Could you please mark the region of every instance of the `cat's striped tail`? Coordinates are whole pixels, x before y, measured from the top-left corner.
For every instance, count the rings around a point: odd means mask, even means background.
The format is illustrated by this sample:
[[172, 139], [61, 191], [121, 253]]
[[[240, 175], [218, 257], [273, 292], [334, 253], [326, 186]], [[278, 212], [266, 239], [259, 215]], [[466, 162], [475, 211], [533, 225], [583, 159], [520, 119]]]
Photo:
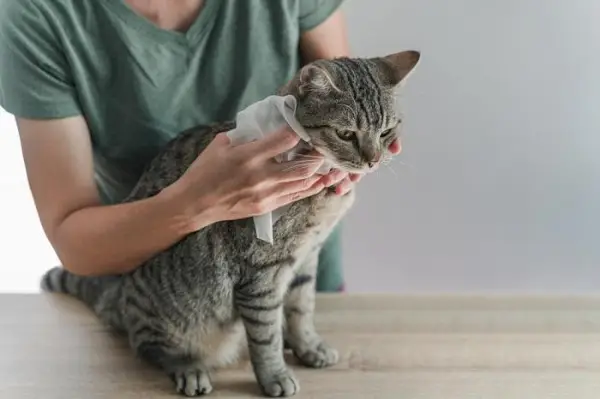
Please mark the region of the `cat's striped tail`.
[[77, 276], [61, 267], [54, 267], [46, 272], [41, 279], [41, 290], [48, 292], [57, 292], [67, 294], [79, 299], [92, 308], [94, 308], [103, 294], [119, 280], [118, 276], [96, 277]]

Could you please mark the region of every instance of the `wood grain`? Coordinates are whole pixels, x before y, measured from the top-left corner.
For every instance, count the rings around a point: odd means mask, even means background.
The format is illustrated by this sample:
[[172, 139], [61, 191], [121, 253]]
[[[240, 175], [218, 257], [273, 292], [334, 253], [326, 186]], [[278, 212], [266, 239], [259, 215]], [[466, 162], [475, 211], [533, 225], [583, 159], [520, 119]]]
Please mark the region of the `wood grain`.
[[[600, 390], [600, 297], [517, 297], [345, 295], [319, 295], [317, 324], [324, 337], [341, 352], [341, 361], [336, 367], [324, 370], [310, 370], [299, 367], [290, 359], [301, 384], [300, 398], [481, 399], [598, 398]], [[116, 336], [101, 325], [89, 310], [76, 301], [57, 294], [24, 295], [5, 294], [0, 297], [0, 399], [141, 398], [175, 398], [170, 381], [160, 372], [135, 359], [123, 338]], [[215, 374], [215, 391], [209, 396], [220, 398], [261, 397], [249, 366], [244, 364], [237, 368]]]

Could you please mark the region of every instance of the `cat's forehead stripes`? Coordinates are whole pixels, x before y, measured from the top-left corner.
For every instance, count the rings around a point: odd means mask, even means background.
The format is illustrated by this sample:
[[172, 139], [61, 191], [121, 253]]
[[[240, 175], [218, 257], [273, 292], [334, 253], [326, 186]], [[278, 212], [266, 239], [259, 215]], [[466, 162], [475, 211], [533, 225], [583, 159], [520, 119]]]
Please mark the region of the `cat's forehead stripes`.
[[335, 66], [338, 70], [338, 77], [344, 82], [343, 86], [347, 87], [356, 107], [356, 122], [358, 130], [363, 131], [368, 131], [374, 128], [385, 129], [389, 122], [388, 112], [384, 109], [384, 105], [382, 88], [377, 76], [377, 66], [372, 62], [368, 60], [360, 60], [343, 58], [332, 61]]

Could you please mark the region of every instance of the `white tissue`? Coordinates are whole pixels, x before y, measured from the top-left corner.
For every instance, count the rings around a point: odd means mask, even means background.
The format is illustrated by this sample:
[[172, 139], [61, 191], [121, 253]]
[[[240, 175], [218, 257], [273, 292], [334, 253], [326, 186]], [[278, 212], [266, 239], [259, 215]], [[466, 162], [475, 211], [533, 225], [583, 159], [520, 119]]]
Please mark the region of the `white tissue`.
[[[292, 95], [284, 96], [273, 95], [249, 106], [237, 114], [236, 121], [236, 128], [228, 132], [227, 134], [233, 145], [237, 145], [257, 140], [278, 130], [287, 124], [301, 139], [300, 143], [293, 149], [276, 157], [276, 161], [280, 162], [293, 160], [299, 151], [306, 148], [310, 139], [303, 127], [296, 120], [295, 115], [297, 104], [296, 99]], [[254, 217], [254, 221], [257, 238], [273, 244], [273, 225], [289, 206], [285, 206], [268, 213]], [[330, 171], [331, 165], [324, 164], [316, 173], [325, 174]]]

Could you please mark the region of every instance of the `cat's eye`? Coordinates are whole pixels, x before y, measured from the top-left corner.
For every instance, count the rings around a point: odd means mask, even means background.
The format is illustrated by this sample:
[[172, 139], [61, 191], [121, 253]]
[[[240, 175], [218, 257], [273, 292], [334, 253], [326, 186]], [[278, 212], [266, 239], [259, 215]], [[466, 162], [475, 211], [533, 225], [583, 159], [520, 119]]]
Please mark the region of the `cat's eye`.
[[337, 133], [340, 138], [344, 140], [350, 140], [354, 139], [355, 135], [356, 134], [352, 131], [345, 130], [347, 131], [338, 131]]
[[389, 129], [385, 131], [379, 136], [382, 138], [386, 138], [388, 137], [393, 133], [394, 129]]

